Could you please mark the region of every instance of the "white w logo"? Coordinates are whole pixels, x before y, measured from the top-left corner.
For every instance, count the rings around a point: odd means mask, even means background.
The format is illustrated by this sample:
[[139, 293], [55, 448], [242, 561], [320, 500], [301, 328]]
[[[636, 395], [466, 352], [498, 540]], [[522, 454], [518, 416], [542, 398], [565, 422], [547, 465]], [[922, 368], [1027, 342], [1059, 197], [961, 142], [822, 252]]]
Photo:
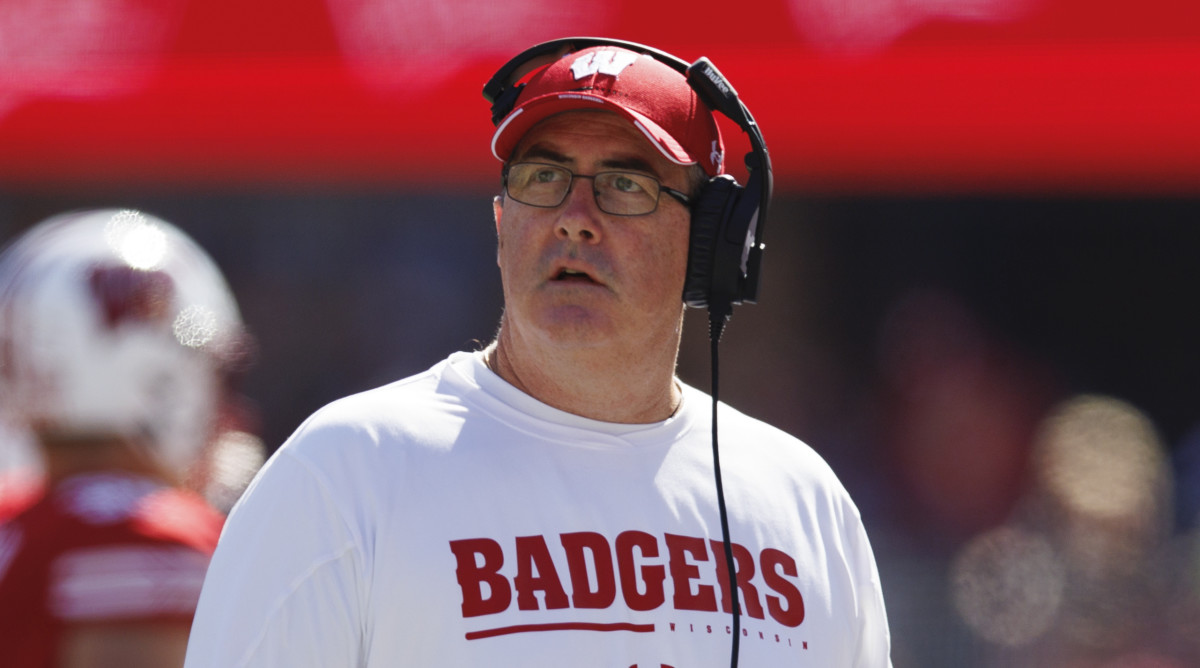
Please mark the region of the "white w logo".
[[638, 54], [626, 51], [599, 51], [578, 57], [571, 66], [571, 70], [576, 80], [599, 73], [616, 77], [638, 58]]

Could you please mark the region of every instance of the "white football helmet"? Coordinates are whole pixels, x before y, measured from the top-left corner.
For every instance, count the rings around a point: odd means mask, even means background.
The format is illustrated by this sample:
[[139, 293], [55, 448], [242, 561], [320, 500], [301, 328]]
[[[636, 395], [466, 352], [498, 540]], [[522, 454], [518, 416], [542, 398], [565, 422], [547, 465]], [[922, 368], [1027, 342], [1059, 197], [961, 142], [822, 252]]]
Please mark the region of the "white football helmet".
[[162, 220], [137, 211], [116, 209], [75, 212], [52, 217], [23, 234], [0, 255], [0, 408], [6, 418], [40, 433], [64, 436], [123, 436], [149, 445], [161, 464], [182, 475], [215, 435], [226, 370], [242, 361], [248, 341], [236, 303], [219, 269], [205, 251], [181, 230]]

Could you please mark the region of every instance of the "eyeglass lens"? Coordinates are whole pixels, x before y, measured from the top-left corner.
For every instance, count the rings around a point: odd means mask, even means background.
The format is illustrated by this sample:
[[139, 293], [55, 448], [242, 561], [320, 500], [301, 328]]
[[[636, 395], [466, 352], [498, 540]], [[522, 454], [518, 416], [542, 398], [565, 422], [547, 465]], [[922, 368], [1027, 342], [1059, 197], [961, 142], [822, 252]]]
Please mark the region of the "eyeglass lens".
[[615, 215], [644, 215], [656, 210], [660, 193], [660, 185], [654, 177], [634, 172], [609, 171], [591, 175], [577, 175], [560, 166], [537, 163], [518, 163], [510, 166], [507, 175], [506, 186], [509, 196], [519, 202], [533, 206], [551, 208], [559, 206], [566, 197], [575, 178], [593, 179], [593, 191], [597, 205], [604, 212]]

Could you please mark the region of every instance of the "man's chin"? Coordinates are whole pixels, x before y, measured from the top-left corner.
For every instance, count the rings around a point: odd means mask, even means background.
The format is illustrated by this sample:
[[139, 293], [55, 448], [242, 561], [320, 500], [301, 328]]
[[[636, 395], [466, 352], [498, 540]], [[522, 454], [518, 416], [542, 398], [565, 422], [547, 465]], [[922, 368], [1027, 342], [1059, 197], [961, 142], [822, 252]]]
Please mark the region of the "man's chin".
[[577, 304], [553, 306], [544, 310], [535, 325], [543, 334], [544, 338], [548, 341], [560, 344], [585, 345], [601, 345], [614, 341], [615, 331], [612, 316], [602, 309]]

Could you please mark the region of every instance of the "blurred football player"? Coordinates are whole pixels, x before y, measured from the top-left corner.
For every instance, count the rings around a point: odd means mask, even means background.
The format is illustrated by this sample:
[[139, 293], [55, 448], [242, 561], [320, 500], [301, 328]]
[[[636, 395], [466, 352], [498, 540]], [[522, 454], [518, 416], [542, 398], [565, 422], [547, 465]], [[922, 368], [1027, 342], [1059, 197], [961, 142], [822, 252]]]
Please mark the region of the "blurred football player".
[[163, 220], [131, 210], [93, 210], [60, 215], [41, 223], [17, 239], [0, 258], [0, 419], [33, 436], [40, 451], [41, 495], [18, 514], [0, 522], [0, 665], [15, 668], [98, 666], [181, 666], [188, 632], [207, 565], [225, 516], [204, 498], [232, 451], [254, 453], [255, 437], [229, 431], [246, 426], [231, 381], [246, 368], [249, 343], [235, 299], [213, 260], [190, 237]]

